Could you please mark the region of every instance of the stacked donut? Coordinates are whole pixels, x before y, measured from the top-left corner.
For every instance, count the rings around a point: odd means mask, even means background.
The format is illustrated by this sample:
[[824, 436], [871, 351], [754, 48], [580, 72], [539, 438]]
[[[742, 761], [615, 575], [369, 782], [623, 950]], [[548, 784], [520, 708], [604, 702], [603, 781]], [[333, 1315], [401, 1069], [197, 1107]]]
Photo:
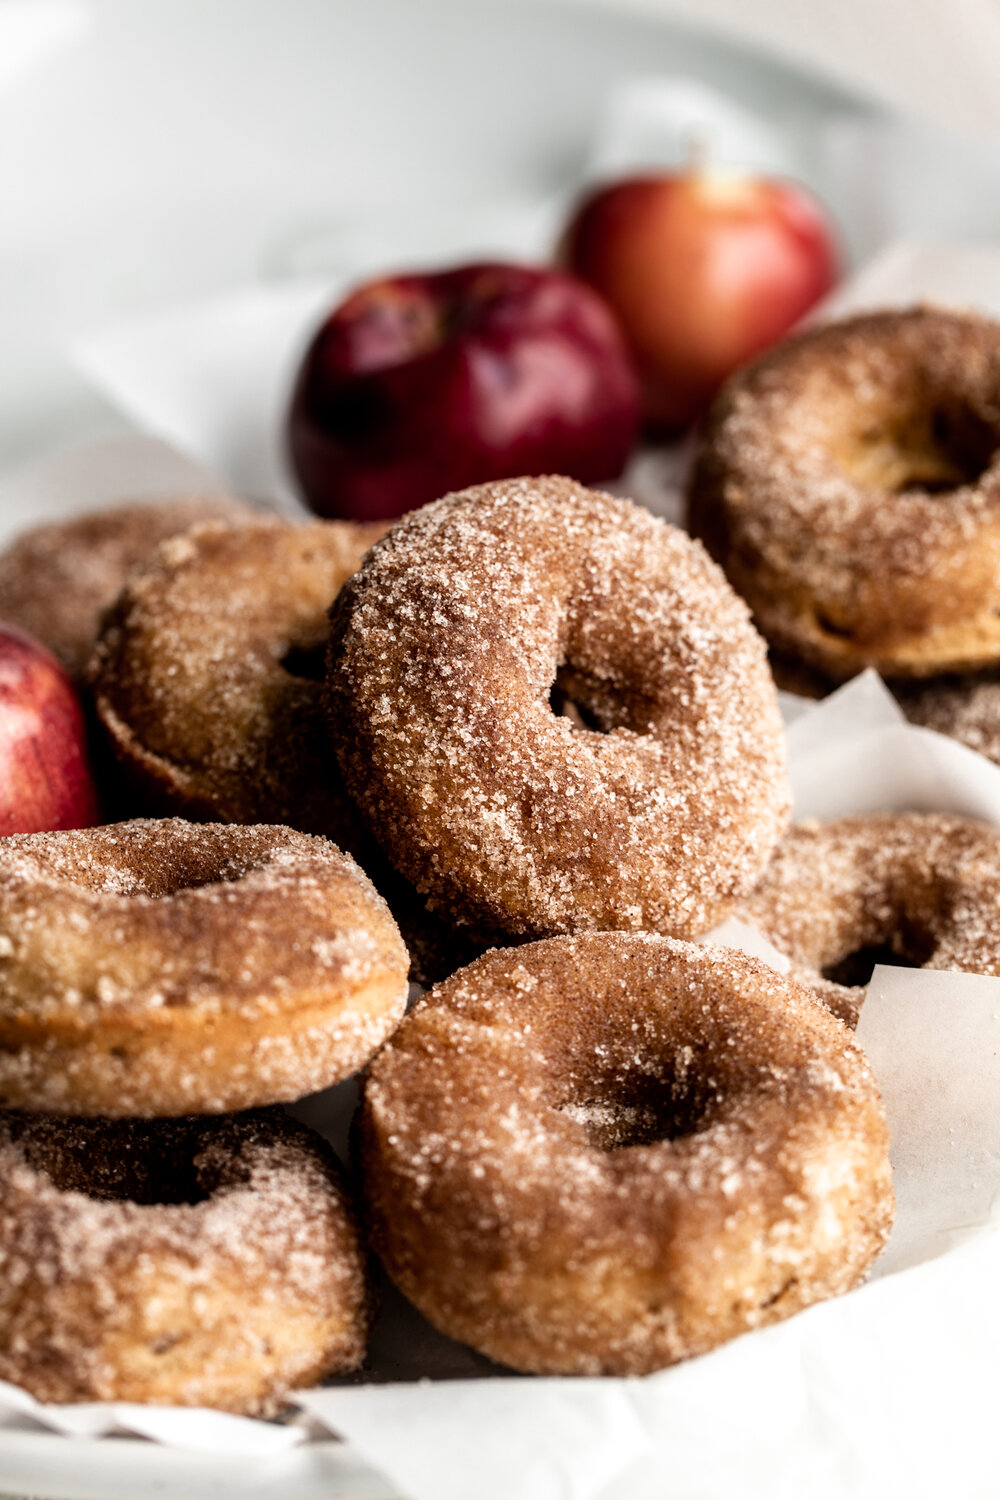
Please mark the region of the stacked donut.
[[912, 721], [954, 736], [1000, 763], [1000, 613], [996, 580], [1000, 571], [1000, 325], [977, 315], [920, 307], [866, 315], [816, 328], [784, 344], [735, 376], [719, 397], [704, 428], [689, 497], [689, 523], [748, 602], [773, 651], [776, 676], [791, 689], [815, 697], [868, 666], [882, 673]]
[[[917, 307], [866, 314], [804, 331], [736, 374], [721, 391], [701, 433], [688, 496], [688, 521], [748, 603], [768, 643], [778, 683], [816, 698], [864, 668], [877, 668], [912, 722], [952, 735], [1000, 764], [1000, 324], [971, 313]], [[739, 915], [765, 934], [790, 961], [792, 973], [853, 1027], [875, 962], [1000, 974], [995, 914], [999, 903], [1000, 832], [960, 818], [910, 814], [853, 818], [792, 829]]]
[[[244, 809], [224, 801], [234, 779], [220, 776], [216, 803], [192, 797], [189, 817], [136, 818], [102, 828], [9, 837], [0, 842], [0, 1178], [0, 1372], [44, 1400], [118, 1399], [196, 1404], [266, 1414], [276, 1409], [288, 1389], [361, 1364], [371, 1316], [370, 1274], [346, 1175], [324, 1141], [275, 1106], [349, 1076], [371, 1056], [402, 1016], [407, 990], [407, 953], [387, 906], [355, 862], [326, 839], [286, 826], [268, 783], [248, 788]], [[174, 534], [196, 523], [216, 539], [271, 529], [238, 503], [194, 500], [113, 512], [29, 533], [0, 562], [0, 602], [11, 616], [34, 627], [75, 673], [91, 653], [101, 618], [130, 571], [161, 538], [169, 556], [186, 547]], [[347, 528], [331, 537], [324, 562], [336, 585], [358, 561], [368, 538]], [[340, 810], [335, 792], [315, 795], [315, 820]], [[298, 782], [281, 781], [287, 807], [301, 794]]]
[[112, 1399], [171, 1401], [261, 1412], [272, 1411], [288, 1388], [361, 1363], [370, 1314], [366, 1262], [342, 1171], [323, 1142], [271, 1105], [346, 1077], [375, 1050], [403, 1013], [407, 955], [387, 909], [358, 867], [330, 843], [280, 826], [232, 827], [175, 820], [138, 819], [100, 829], [9, 837], [0, 848], [0, 941], [3, 963], [0, 1044], [0, 1144], [0, 1373], [47, 1400]]
[[[510, 1366], [528, 1371], [637, 1373], [661, 1367], [857, 1284], [884, 1243], [893, 1211], [884, 1116], [869, 1069], [848, 1028], [803, 985], [738, 955], [690, 943], [750, 897], [787, 825], [783, 737], [764, 649], [744, 606], [699, 545], [631, 504], [555, 478], [501, 482], [447, 497], [406, 518], [381, 539], [363, 528], [241, 515], [199, 522], [136, 562], [103, 612], [84, 682], [131, 819], [101, 829], [0, 840], [0, 1279], [0, 1373], [48, 1399], [128, 1397], [270, 1411], [287, 1388], [360, 1363], [369, 1313], [363, 1259], [342, 1176], [325, 1150], [273, 1107], [367, 1068], [356, 1140], [368, 1234], [394, 1279], [436, 1326]], [[402, 1021], [408, 965], [440, 980]]]

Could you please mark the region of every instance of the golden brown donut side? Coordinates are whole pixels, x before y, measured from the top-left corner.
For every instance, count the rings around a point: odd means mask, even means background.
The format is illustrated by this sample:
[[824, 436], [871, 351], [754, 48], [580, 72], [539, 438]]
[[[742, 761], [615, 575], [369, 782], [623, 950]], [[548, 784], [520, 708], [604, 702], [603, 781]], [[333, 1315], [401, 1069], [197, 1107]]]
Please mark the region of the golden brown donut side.
[[371, 1310], [367, 1268], [342, 1175], [325, 1143], [277, 1109], [231, 1118], [144, 1122], [81, 1121], [0, 1113], [0, 1378], [22, 1385], [42, 1401], [112, 1400], [210, 1406], [250, 1414], [272, 1415], [290, 1387], [312, 1384], [327, 1375], [357, 1368], [364, 1356]]
[[81, 677], [96, 640], [103, 614], [113, 604], [128, 574], [164, 540], [202, 521], [241, 523], [256, 514], [244, 501], [219, 493], [119, 505], [64, 521], [39, 525], [20, 534], [0, 555], [0, 618], [20, 626], [54, 652], [74, 677]]
[[980, 317], [930, 307], [865, 315], [809, 330], [736, 374], [719, 395], [702, 434], [689, 493], [689, 523], [753, 609], [757, 623], [774, 647], [839, 680], [869, 665], [892, 677], [977, 668], [1000, 660], [1000, 621], [994, 609], [1000, 542], [1000, 325]]
[[147, 819], [74, 833], [16, 836], [0, 842], [0, 1102], [22, 1109], [119, 1117], [219, 1112], [296, 1098], [345, 1078], [362, 1066], [396, 1025], [406, 1005], [408, 956], [388, 909], [355, 862], [326, 841], [281, 827], [231, 827]]
[[874, 962], [1000, 975], [1000, 830], [972, 820], [941, 814], [906, 813], [853, 816], [825, 823], [809, 821], [792, 828], [778, 848], [765, 876], [735, 915], [761, 931], [792, 963], [792, 976], [809, 987], [846, 1023], [855, 1026]]
[[375, 1060], [366, 1077], [359, 1135], [371, 1239], [394, 1281], [436, 1327], [514, 1369], [551, 1374], [638, 1374], [654, 1370], [856, 1286], [887, 1239], [893, 1208], [884, 1113], [868, 1065], [849, 1032], [800, 987], [729, 950], [696, 948], [652, 935], [586, 934], [487, 954], [427, 995]]
[[[554, 476], [486, 485], [452, 496], [407, 517], [373, 551], [335, 605], [328, 686], [331, 731], [346, 784], [392, 861], [437, 909], [478, 936], [528, 936], [587, 928], [652, 929], [690, 935], [706, 929], [757, 876], [787, 819], [783, 734], [763, 650], [743, 607], [699, 546], [637, 507]], [[575, 718], [551, 709], [553, 690], [575, 705]]]
[[323, 724], [321, 679], [329, 605], [385, 525], [318, 522], [296, 526], [276, 518], [263, 518], [236, 528], [205, 525], [162, 545], [130, 578], [104, 626], [88, 671], [96, 712], [116, 758], [148, 811], [237, 823], [278, 822], [329, 836], [346, 848], [359, 842], [359, 821], [340, 783]]

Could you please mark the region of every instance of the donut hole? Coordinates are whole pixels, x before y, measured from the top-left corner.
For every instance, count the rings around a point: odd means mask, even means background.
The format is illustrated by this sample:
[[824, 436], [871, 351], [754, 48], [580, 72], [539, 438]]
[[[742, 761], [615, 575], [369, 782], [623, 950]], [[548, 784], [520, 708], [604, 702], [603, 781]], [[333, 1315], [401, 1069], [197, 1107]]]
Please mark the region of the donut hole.
[[827, 613], [822, 611], [816, 611], [816, 622], [821, 630], [828, 635], [848, 639], [852, 638], [855, 632], [851, 627], [835, 620]]
[[557, 678], [551, 688], [549, 695], [549, 703], [553, 713], [558, 717], [567, 718], [574, 729], [603, 733], [603, 727], [591, 709], [584, 703], [580, 703], [575, 700]]
[[556, 716], [568, 719], [575, 729], [606, 734], [621, 727], [646, 734], [655, 715], [654, 705], [641, 692], [615, 680], [589, 672], [565, 660], [559, 665], [548, 695], [549, 705]]
[[294, 644], [289, 647], [280, 658], [280, 665], [290, 676], [322, 685], [326, 679], [327, 647], [325, 640], [320, 643], [306, 645]]
[[841, 466], [851, 478], [866, 488], [892, 494], [946, 494], [964, 486], [975, 485], [989, 466], [999, 443], [995, 428], [963, 402], [931, 403], [925, 408], [904, 411], [883, 421], [872, 422], [854, 435], [846, 451], [840, 455]]
[[213, 885], [235, 881], [245, 876], [253, 866], [245, 862], [205, 860], [186, 860], [182, 859], [161, 870], [138, 873], [137, 892], [155, 900], [170, 899], [182, 893]]
[[56, 1129], [11, 1126], [11, 1133], [32, 1169], [45, 1175], [59, 1192], [78, 1192], [96, 1200], [135, 1203], [142, 1206], [196, 1204], [211, 1196], [200, 1181], [194, 1158], [197, 1147], [196, 1138], [177, 1128], [136, 1133], [134, 1127], [125, 1150], [116, 1130], [102, 1121], [66, 1120]]
[[821, 973], [824, 979], [848, 988], [865, 988], [870, 982], [875, 966], [881, 964], [896, 967], [916, 969], [924, 967], [932, 957], [937, 945], [936, 940], [927, 930], [915, 925], [906, 925], [887, 939], [865, 943], [848, 951], [830, 963], [821, 967]]
[[155, 901], [173, 898], [183, 892], [238, 879], [247, 874], [251, 866], [241, 863], [235, 865], [231, 862], [221, 865], [213, 861], [188, 861], [179, 857], [168, 866], [133, 869], [119, 867], [107, 870], [103, 882], [94, 881], [91, 887], [107, 895], [119, 895], [131, 898], [144, 896]]
[[[61, 871], [63, 878], [75, 878], [83, 888], [101, 895], [164, 900], [199, 888], [241, 880], [265, 862], [267, 856], [249, 830], [226, 828], [221, 839], [217, 830], [175, 820], [167, 826], [162, 822], [153, 823], [148, 830], [141, 824], [110, 828], [106, 840], [92, 840], [87, 852], [85, 866]], [[163, 849], [162, 836], [170, 832], [169, 850]]]
[[648, 1146], [663, 1141], [675, 1141], [694, 1135], [709, 1125], [707, 1093], [698, 1087], [684, 1068], [669, 1077], [634, 1067], [601, 1079], [598, 1090], [584, 1088], [579, 1095], [561, 1103], [558, 1108], [582, 1126], [591, 1145], [603, 1153], [635, 1146]]

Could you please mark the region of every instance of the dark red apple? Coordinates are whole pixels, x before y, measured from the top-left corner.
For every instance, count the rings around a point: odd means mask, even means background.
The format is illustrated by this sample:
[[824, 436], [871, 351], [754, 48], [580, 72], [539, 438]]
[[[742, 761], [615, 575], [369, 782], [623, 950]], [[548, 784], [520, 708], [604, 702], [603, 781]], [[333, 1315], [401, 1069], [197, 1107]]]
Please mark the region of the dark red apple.
[[615, 321], [596, 292], [568, 273], [504, 264], [474, 264], [434, 274], [399, 275], [362, 286], [328, 317], [312, 341], [300, 368], [289, 415], [289, 446], [293, 467], [309, 506], [320, 515], [370, 519], [393, 517], [466, 485], [524, 474], [559, 472], [589, 483], [619, 475], [635, 439], [639, 417], [637, 383]]
[[622, 180], [593, 192], [577, 209], [564, 236], [562, 254], [566, 264], [604, 296], [616, 314], [641, 376], [646, 421], [656, 429], [677, 430], [701, 415], [728, 374], [780, 338], [833, 286], [837, 277], [837, 257], [831, 227], [819, 205], [801, 186], [788, 181], [694, 169], [682, 172]]
[[13, 626], [0, 622], [0, 835], [92, 826], [97, 820], [96, 800], [87, 762], [85, 725], [80, 705], [68, 674], [47, 649]]

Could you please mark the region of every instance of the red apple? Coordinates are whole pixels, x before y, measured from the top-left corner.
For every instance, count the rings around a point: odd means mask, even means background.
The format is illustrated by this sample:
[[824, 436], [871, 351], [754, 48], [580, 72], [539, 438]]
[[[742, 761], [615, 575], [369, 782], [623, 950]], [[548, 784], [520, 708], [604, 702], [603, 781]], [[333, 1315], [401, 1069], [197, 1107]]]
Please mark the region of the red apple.
[[638, 388], [620, 333], [602, 300], [584, 283], [563, 272], [503, 264], [474, 264], [434, 274], [399, 275], [362, 286], [331, 314], [317, 332], [301, 364], [289, 415], [289, 445], [293, 467], [308, 504], [320, 515], [372, 519], [395, 516], [466, 485], [523, 474], [559, 472], [589, 483], [619, 475], [636, 436], [639, 417]]
[[0, 835], [92, 826], [97, 820], [96, 799], [87, 764], [85, 727], [80, 705], [68, 674], [47, 649], [13, 626], [0, 623]]
[[675, 431], [699, 416], [729, 373], [777, 340], [834, 285], [838, 260], [830, 227], [819, 206], [803, 188], [792, 182], [694, 169], [684, 172], [627, 179], [595, 191], [577, 209], [563, 239], [564, 261], [603, 295], [617, 315], [642, 379], [645, 416], [652, 427]]

